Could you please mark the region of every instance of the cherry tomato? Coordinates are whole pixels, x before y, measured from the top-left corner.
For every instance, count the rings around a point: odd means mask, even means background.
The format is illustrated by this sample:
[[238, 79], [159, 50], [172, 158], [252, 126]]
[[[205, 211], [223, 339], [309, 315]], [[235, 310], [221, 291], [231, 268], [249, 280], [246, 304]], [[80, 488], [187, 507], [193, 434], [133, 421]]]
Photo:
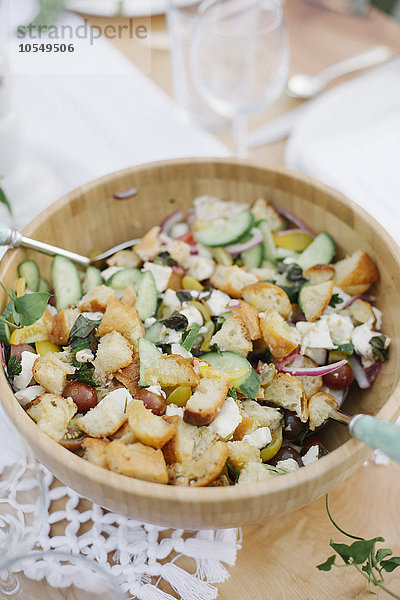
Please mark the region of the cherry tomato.
[[68, 397], [72, 398], [73, 402], [78, 406], [78, 412], [84, 414], [97, 405], [98, 401], [97, 393], [95, 388], [85, 383], [77, 382], [72, 382], [65, 387], [62, 395], [67, 398]]
[[282, 446], [270, 462], [271, 464], [276, 465], [280, 461], [282, 461], [291, 458], [295, 460], [301, 468], [303, 464], [300, 454], [293, 448], [289, 446]]
[[341, 367], [333, 372], [323, 376], [324, 384], [330, 388], [337, 390], [341, 390], [345, 389], [350, 386], [354, 378], [353, 372], [351, 366], [347, 363]]
[[156, 415], [162, 416], [166, 411], [166, 402], [163, 397], [148, 390], [143, 388], [138, 391], [135, 395], [135, 399], [141, 400], [145, 406], [149, 409]]
[[307, 423], [303, 423], [300, 419], [295, 412], [285, 410], [284, 419], [284, 424], [283, 435], [285, 440], [289, 441], [293, 441], [297, 440], [300, 436], [302, 434], [306, 431], [307, 427]]

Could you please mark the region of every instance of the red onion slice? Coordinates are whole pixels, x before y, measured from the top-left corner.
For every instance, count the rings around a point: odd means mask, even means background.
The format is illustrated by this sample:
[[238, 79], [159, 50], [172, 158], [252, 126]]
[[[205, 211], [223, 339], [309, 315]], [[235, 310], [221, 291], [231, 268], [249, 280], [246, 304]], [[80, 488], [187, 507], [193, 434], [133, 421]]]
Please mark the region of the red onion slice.
[[183, 212], [178, 209], [173, 212], [166, 217], [164, 219], [160, 224], [161, 230], [164, 234], [168, 235], [172, 227], [183, 220], [184, 216]]
[[229, 301], [228, 306], [229, 309], [235, 308], [239, 308], [241, 304], [239, 300], [233, 299]]
[[[313, 237], [315, 237], [315, 233], [307, 227], [305, 223], [300, 219], [294, 215], [290, 212], [282, 209], [276, 209], [278, 213], [286, 219], [294, 224], [300, 229], [301, 229]], [[278, 232], [273, 232], [276, 233]]]
[[356, 356], [353, 355], [349, 357], [349, 361], [353, 371], [354, 377], [361, 390], [362, 389], [367, 389], [372, 385], [368, 379], [366, 371], [362, 366], [359, 360]]
[[129, 188], [129, 189], [119, 192], [115, 193], [113, 196], [115, 199], [120, 200], [127, 199], [132, 197], [136, 195], [138, 192], [137, 188]]
[[357, 295], [352, 297], [344, 304], [343, 308], [349, 307], [351, 305], [357, 300], [360, 299], [369, 302], [373, 302], [376, 300], [375, 296], [371, 295]]
[[382, 363], [381, 361], [377, 360], [375, 363], [366, 369], [365, 370], [366, 375], [370, 385], [372, 385], [378, 376], [381, 369]]
[[342, 360], [331, 364], [318, 367], [304, 368], [295, 368], [285, 367], [281, 369], [282, 372], [287, 373], [293, 376], [322, 376], [333, 372], [337, 370], [346, 364], [348, 360], [344, 359]]
[[300, 346], [299, 346], [294, 350], [289, 354], [289, 355], [284, 358], [280, 360], [275, 359], [273, 362], [277, 370], [277, 371], [281, 371], [285, 365], [286, 365], [291, 362], [294, 358], [298, 356], [300, 351]]
[[263, 242], [263, 236], [261, 232], [258, 228], [252, 228], [251, 231], [252, 238], [246, 242], [238, 243], [231, 245], [225, 247], [225, 251], [232, 255], [239, 254], [256, 246]]

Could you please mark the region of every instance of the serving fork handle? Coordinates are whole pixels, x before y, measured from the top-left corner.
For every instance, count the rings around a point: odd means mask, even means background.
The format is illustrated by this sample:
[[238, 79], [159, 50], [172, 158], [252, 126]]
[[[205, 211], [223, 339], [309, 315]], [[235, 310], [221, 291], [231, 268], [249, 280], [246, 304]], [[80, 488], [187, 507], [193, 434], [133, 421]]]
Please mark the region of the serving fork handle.
[[382, 419], [378, 419], [369, 415], [357, 414], [351, 420], [349, 426], [350, 432], [354, 437], [375, 449], [380, 449], [399, 465], [400, 463], [400, 428], [395, 423]]
[[0, 223], [0, 246], [7, 246], [10, 248], [16, 248], [20, 246], [30, 249], [52, 256], [60, 255], [70, 259], [74, 262], [87, 267], [91, 262], [90, 258], [84, 256], [59, 247], [24, 236], [20, 231], [5, 224]]

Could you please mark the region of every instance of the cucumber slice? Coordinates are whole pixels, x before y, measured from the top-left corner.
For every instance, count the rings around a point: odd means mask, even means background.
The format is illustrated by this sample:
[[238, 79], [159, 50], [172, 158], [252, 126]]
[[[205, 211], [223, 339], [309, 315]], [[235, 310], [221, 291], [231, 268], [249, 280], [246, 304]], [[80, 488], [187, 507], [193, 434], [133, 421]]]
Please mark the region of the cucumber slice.
[[271, 230], [266, 220], [262, 220], [257, 223], [257, 226], [260, 230], [263, 236], [264, 240], [263, 244], [264, 254], [264, 259], [273, 263], [276, 259], [276, 249]]
[[163, 328], [163, 324], [157, 321], [156, 322], [152, 324], [148, 329], [147, 327], [145, 334], [145, 338], [154, 344], [155, 344], [161, 340], [161, 333]]
[[40, 278], [38, 291], [41, 292], [51, 293], [50, 292], [50, 286], [48, 282], [45, 278], [41, 277]]
[[10, 331], [9, 326], [5, 323], [1, 321], [0, 322], [0, 343], [7, 344], [11, 343], [10, 342]]
[[243, 261], [244, 266], [248, 271], [253, 268], [259, 268], [263, 262], [264, 254], [264, 249], [263, 244], [259, 244], [252, 248], [241, 253], [241, 257]]
[[140, 364], [140, 375], [139, 386], [144, 387], [148, 385], [145, 379], [146, 370], [150, 367], [154, 366], [162, 354], [161, 350], [158, 349], [153, 343], [148, 340], [144, 338], [140, 338], [138, 342], [138, 348]]
[[296, 263], [301, 267], [303, 271], [317, 264], [330, 264], [334, 257], [335, 253], [335, 245], [330, 235], [325, 232], [323, 232], [316, 236], [309, 246], [304, 250], [296, 260]]
[[25, 260], [18, 265], [18, 272], [19, 276], [25, 278], [27, 287], [34, 292], [36, 292], [39, 290], [40, 278], [40, 274], [39, 269], [37, 263], [33, 260]]
[[142, 276], [138, 287], [137, 296], [135, 307], [139, 314], [140, 319], [143, 321], [148, 318], [154, 316], [157, 310], [158, 297], [157, 290], [153, 274], [147, 270]]
[[208, 362], [214, 369], [224, 371], [230, 371], [234, 369], [241, 369], [246, 368], [246, 373], [239, 379], [235, 382], [234, 387], [244, 394], [248, 398], [254, 398], [258, 393], [260, 386], [260, 379], [258, 375], [252, 367], [250, 363], [247, 359], [236, 353], [229, 351], [223, 351], [220, 353], [214, 352], [206, 353], [200, 356], [199, 359]]
[[103, 283], [101, 272], [99, 269], [93, 266], [88, 266], [83, 284], [84, 293], [86, 294], [96, 287], [101, 286]]
[[132, 267], [128, 267], [121, 270], [115, 273], [106, 281], [106, 285], [111, 287], [114, 289], [124, 290], [130, 285], [135, 288], [139, 285], [142, 279], [143, 275], [140, 270]]
[[53, 260], [51, 269], [52, 281], [56, 299], [56, 307], [58, 311], [69, 307], [70, 306], [75, 306], [82, 296], [82, 289], [81, 282], [78, 270], [74, 263], [69, 259], [58, 254]]
[[236, 242], [250, 231], [254, 224], [254, 215], [249, 211], [245, 211], [228, 220], [223, 223], [217, 224], [198, 231], [194, 235], [194, 239], [198, 242], [206, 246], [217, 247], [229, 245]]

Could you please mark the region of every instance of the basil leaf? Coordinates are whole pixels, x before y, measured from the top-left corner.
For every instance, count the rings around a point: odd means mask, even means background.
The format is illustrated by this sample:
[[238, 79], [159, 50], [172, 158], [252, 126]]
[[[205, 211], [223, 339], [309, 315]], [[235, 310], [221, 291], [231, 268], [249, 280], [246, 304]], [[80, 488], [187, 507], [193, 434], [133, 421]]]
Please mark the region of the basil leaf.
[[342, 352], [349, 355], [353, 354], [354, 350], [354, 347], [352, 343], [350, 341], [349, 343], [345, 343], [337, 345], [335, 351]]
[[380, 564], [383, 570], [387, 572], [391, 572], [400, 566], [400, 557], [392, 557], [389, 559], [381, 562]]
[[322, 563], [318, 565], [317, 564], [317, 569], [321, 570], [322, 571], [329, 571], [332, 567], [335, 562], [336, 555], [332, 555], [324, 562], [326, 563]]
[[73, 341], [74, 338], [85, 338], [91, 334], [93, 330], [97, 327], [101, 320], [95, 320], [86, 318], [82, 315], [79, 315], [72, 327], [70, 332], [69, 341]]
[[376, 358], [382, 362], [386, 362], [388, 354], [388, 350], [385, 346], [386, 341], [386, 337], [384, 334], [379, 336], [375, 336], [371, 338], [369, 342], [372, 347], [373, 354]]
[[382, 549], [378, 549], [375, 556], [375, 561], [378, 563], [385, 558], [393, 554], [393, 552], [391, 549], [387, 549], [383, 548]]
[[236, 389], [234, 387], [230, 387], [228, 391], [228, 396], [232, 397], [235, 401], [238, 399]]
[[344, 302], [343, 301], [343, 300], [338, 293], [334, 293], [331, 298], [329, 304], [330, 307], [334, 308], [338, 305]]
[[7, 364], [7, 369], [8, 375], [10, 378], [14, 377], [18, 375], [22, 372], [22, 368], [21, 361], [14, 355], [12, 355], [9, 360]]
[[169, 328], [177, 331], [181, 331], [185, 330], [188, 326], [188, 320], [186, 316], [176, 311], [174, 311], [170, 316], [159, 321]]
[[71, 340], [69, 340], [69, 344], [72, 352], [76, 353], [77, 352], [81, 350], [83, 350], [87, 348], [90, 348], [92, 340], [92, 337], [90, 333], [88, 336], [83, 338], [79, 337], [75, 337]]
[[179, 264], [175, 259], [173, 259], [168, 251], [164, 251], [159, 254], [154, 261], [155, 264], [159, 264], [163, 266], [175, 266]]
[[3, 316], [7, 319], [9, 319], [13, 313], [14, 305], [13, 301], [11, 300], [10, 300], [3, 312]]
[[191, 293], [187, 291], [177, 291], [176, 293], [177, 297], [181, 304], [182, 304], [185, 302], [189, 302], [193, 300]]
[[305, 281], [303, 277], [303, 272], [300, 266], [294, 263], [293, 263], [288, 266], [288, 267], [286, 271], [286, 276], [288, 280], [288, 281], [295, 282], [302, 280]]
[[49, 299], [51, 295], [45, 292], [35, 292], [28, 294], [24, 294], [23, 296], [15, 298], [14, 303], [15, 309], [20, 317], [20, 324], [23, 326], [27, 326], [32, 324], [40, 318], [45, 310]]
[[238, 480], [240, 475], [240, 471], [235, 467], [231, 465], [229, 461], [227, 459], [226, 464], [226, 465], [229, 477], [234, 484], [236, 484]]

